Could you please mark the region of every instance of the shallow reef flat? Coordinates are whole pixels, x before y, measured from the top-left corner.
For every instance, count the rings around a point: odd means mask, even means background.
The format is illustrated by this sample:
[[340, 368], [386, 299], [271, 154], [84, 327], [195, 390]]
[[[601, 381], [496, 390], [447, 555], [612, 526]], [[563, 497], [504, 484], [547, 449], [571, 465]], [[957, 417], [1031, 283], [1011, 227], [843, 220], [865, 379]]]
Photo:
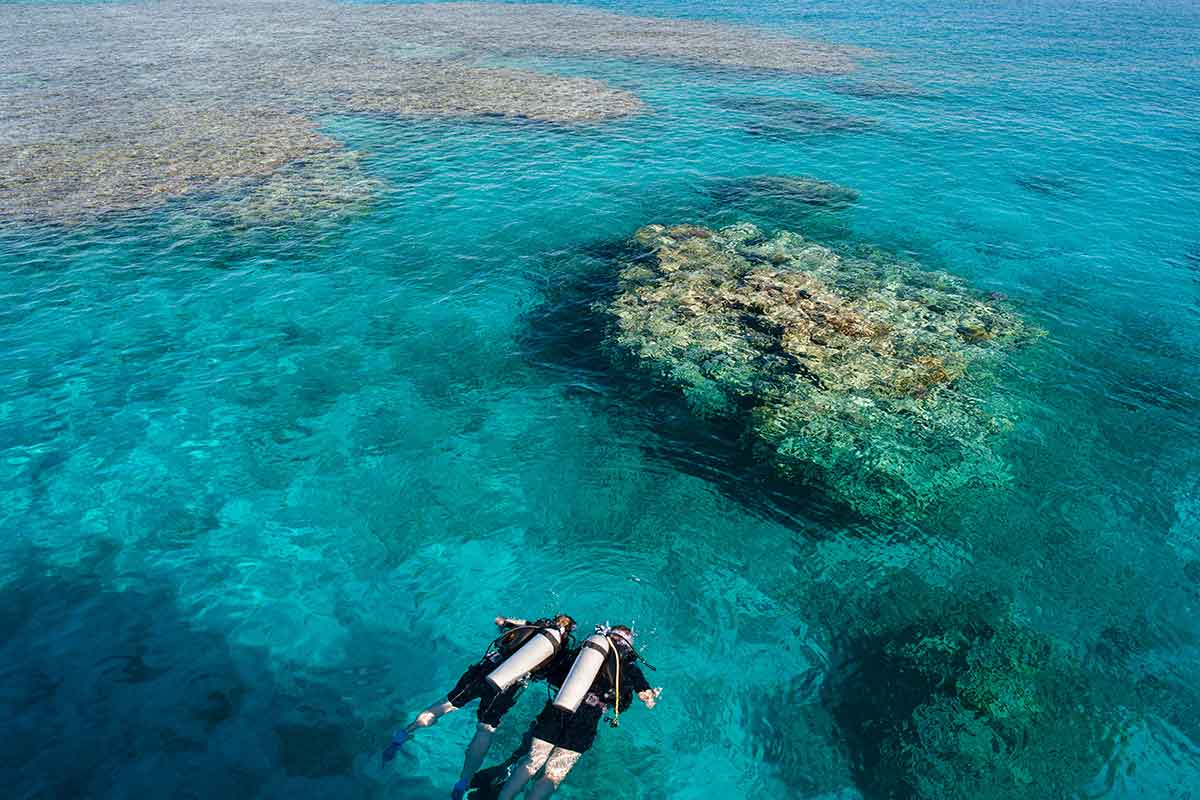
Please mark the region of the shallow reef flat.
[[535, 53], [550, 55], [651, 59], [744, 70], [766, 70], [819, 75], [853, 72], [856, 59], [872, 54], [865, 48], [814, 42], [740, 26], [694, 20], [629, 16], [581, 6], [542, 4], [437, 3], [376, 8], [382, 20], [391, 20], [420, 36], [436, 30], [436, 44], [451, 39], [472, 50], [490, 53]]
[[239, 188], [224, 180], [221, 193], [207, 204], [188, 206], [184, 221], [217, 224], [233, 230], [290, 230], [294, 233], [297, 227], [325, 227], [339, 223], [350, 217], [370, 210], [386, 187], [386, 183], [363, 169], [364, 154], [343, 149], [317, 152], [264, 177], [246, 181]]
[[1008, 353], [1041, 334], [994, 298], [979, 296], [956, 278], [866, 247], [842, 253], [785, 230], [768, 237], [748, 222], [719, 230], [690, 225], [644, 227], [634, 235], [634, 255], [621, 263], [617, 292], [610, 306], [613, 351], [619, 364], [647, 371], [682, 393], [699, 417], [739, 421], [755, 448], [785, 476], [825, 487], [835, 497], [861, 513], [883, 516], [917, 514], [935, 504], [950, 503], [958, 493], [1005, 485], [1010, 473], [993, 444], [1018, 413], [1003, 393], [993, 392], [995, 375]]
[[219, 190], [222, 183], [261, 179], [293, 162], [337, 150], [340, 145], [316, 131], [316, 124], [302, 116], [255, 109], [225, 110], [166, 104], [134, 109], [113, 117], [106, 131], [32, 143], [0, 146], [0, 212], [19, 217], [45, 217], [65, 221], [80, 219], [92, 213], [133, 209], [176, 198]]
[[[663, 60], [722, 68], [830, 74], [849, 72], [861, 51], [714, 23], [633, 17], [574, 6], [463, 4], [398, 5], [210, 0], [199, 2], [130, 3], [76, 7], [0, 6], [0, 47], [16, 67], [0, 78], [0, 211], [6, 219], [73, 222], [107, 212], [156, 206], [167, 200], [221, 190], [221, 181], [267, 176], [297, 160], [341, 146], [317, 133], [313, 117], [330, 111], [429, 117], [505, 117], [565, 124], [602, 121], [640, 113], [645, 105], [635, 94], [596, 79], [495, 66], [496, 58], [535, 56]], [[317, 215], [343, 192], [333, 175], [326, 198], [308, 188]]]
[[502, 68], [477, 68], [443, 63], [407, 66], [402, 81], [393, 86], [357, 86], [337, 95], [337, 104], [346, 111], [433, 117], [471, 117], [502, 116], [557, 123], [586, 122], [619, 118], [640, 112], [645, 107], [634, 95], [590, 78], [572, 78], [526, 70]]

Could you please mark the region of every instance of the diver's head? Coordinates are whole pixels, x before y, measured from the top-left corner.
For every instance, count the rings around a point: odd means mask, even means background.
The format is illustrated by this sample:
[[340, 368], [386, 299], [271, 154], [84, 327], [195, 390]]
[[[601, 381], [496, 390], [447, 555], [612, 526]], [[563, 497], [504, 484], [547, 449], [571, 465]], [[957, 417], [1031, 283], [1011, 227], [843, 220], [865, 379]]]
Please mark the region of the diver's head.
[[608, 637], [617, 649], [623, 659], [630, 659], [634, 657], [635, 653], [633, 646], [634, 634], [630, 627], [623, 625], [612, 626], [609, 630]]
[[572, 632], [576, 625], [575, 620], [567, 614], [557, 614], [553, 619], [553, 621], [558, 628], [563, 631], [564, 634], [568, 634]]

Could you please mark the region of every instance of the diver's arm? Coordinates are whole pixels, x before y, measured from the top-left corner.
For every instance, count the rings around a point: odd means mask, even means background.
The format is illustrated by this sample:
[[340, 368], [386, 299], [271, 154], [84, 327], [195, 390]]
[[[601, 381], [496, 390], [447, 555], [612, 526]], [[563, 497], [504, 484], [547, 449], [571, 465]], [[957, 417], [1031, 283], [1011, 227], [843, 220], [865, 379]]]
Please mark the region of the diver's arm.
[[649, 708], [653, 708], [662, 690], [661, 688], [653, 688], [638, 665], [630, 664], [624, 668], [628, 676], [629, 684], [640, 700]]
[[648, 709], [654, 708], [658, 697], [662, 691], [661, 687], [646, 689], [638, 692], [637, 697], [645, 704]]
[[520, 627], [528, 624], [526, 620], [497, 616], [495, 619], [495, 623], [498, 627], [507, 628]]

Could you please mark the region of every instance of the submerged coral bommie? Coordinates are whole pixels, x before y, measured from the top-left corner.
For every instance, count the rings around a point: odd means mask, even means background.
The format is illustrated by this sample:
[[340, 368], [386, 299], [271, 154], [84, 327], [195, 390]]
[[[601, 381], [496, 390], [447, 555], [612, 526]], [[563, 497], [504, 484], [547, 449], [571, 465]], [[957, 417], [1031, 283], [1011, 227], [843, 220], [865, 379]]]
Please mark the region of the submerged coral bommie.
[[1008, 614], [989, 615], [955, 606], [874, 637], [861, 638], [852, 647], [846, 665], [825, 688], [824, 703], [850, 751], [856, 782], [867, 798], [1039, 798], [1070, 795], [1094, 777], [1113, 755], [1122, 719], [1101, 691], [1106, 682], [1087, 672], [1064, 645], [1015, 622]]
[[850, 96], [867, 99], [904, 99], [925, 97], [929, 96], [929, 92], [920, 88], [902, 81], [890, 80], [859, 80], [836, 83], [830, 87], [833, 91]]
[[752, 135], [776, 138], [802, 137], [867, 130], [878, 126], [878, 121], [872, 118], [846, 114], [818, 102], [794, 98], [771, 96], [733, 96], [720, 98], [713, 101], [715, 106], [749, 117], [742, 124], [743, 129]]
[[1002, 354], [1038, 333], [996, 302], [979, 298], [951, 275], [927, 271], [871, 249], [844, 254], [787, 231], [768, 238], [752, 224], [740, 224], [719, 231], [692, 225], [646, 226], [633, 237], [650, 257], [624, 262], [611, 311], [614, 347], [682, 392], [697, 415], [741, 420], [752, 440], [783, 474], [825, 486], [838, 499], [867, 514], [917, 513], [964, 490], [1002, 485], [1009, 477], [1005, 462], [993, 450], [993, 438], [1009, 424], [999, 399], [988, 396], [993, 368]]
[[747, 177], [714, 179], [703, 188], [712, 198], [723, 205], [748, 201], [799, 204], [816, 207], [841, 208], [854, 204], [860, 196], [858, 191], [835, 183], [805, 176], [777, 175], [756, 175]]
[[1049, 197], [1072, 195], [1078, 191], [1074, 181], [1067, 177], [1059, 175], [1035, 174], [1028, 174], [1015, 177], [1015, 183], [1023, 189], [1031, 193]]

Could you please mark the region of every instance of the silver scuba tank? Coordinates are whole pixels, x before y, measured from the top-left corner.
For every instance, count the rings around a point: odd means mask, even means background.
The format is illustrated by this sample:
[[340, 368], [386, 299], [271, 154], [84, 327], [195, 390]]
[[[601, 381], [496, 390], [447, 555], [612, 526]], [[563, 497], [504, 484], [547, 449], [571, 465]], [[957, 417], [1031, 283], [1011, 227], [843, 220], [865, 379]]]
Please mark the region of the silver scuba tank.
[[612, 650], [612, 645], [605, 634], [597, 633], [587, 637], [570, 670], [553, 702], [554, 707], [569, 712], [576, 711]]
[[556, 654], [562, 642], [563, 635], [557, 628], [551, 627], [538, 628], [519, 649], [502, 662], [490, 673], [486, 676], [486, 681], [499, 691], [504, 691], [528, 674], [544, 664]]

